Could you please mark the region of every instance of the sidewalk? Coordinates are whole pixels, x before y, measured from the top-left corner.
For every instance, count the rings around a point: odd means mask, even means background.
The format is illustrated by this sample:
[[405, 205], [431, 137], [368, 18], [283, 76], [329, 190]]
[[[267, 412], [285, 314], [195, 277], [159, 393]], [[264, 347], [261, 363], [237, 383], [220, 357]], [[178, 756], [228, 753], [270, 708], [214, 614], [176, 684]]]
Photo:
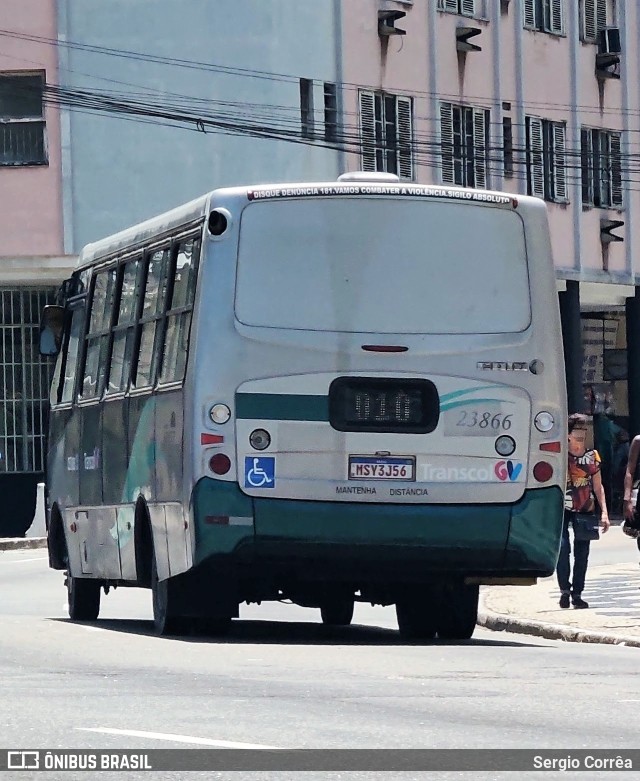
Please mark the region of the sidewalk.
[[24, 549], [47, 548], [47, 541], [46, 537], [30, 537], [28, 538], [0, 538], [0, 551], [9, 550]]
[[589, 603], [590, 609], [561, 609], [558, 602], [559, 593], [555, 576], [539, 580], [535, 586], [482, 587], [478, 624], [493, 630], [513, 632], [569, 641], [607, 643], [640, 647], [640, 567], [635, 563], [613, 565], [589, 567], [584, 597]]

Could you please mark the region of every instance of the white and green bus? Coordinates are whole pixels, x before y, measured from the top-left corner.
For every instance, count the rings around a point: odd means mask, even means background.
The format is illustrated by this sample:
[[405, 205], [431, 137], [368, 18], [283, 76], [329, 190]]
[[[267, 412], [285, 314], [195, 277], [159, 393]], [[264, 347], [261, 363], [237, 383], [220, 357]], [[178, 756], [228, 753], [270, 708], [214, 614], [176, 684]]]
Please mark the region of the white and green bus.
[[160, 634], [182, 631], [186, 622], [219, 631], [229, 626], [243, 602], [286, 600], [320, 610], [325, 624], [349, 624], [355, 601], [395, 606], [402, 635], [415, 638], [469, 638], [474, 631], [480, 583], [530, 583], [554, 571], [561, 532], [566, 451], [566, 401], [559, 315], [545, 204], [536, 198], [495, 192], [406, 184], [389, 175], [349, 174], [334, 182], [220, 188], [190, 203], [84, 248], [75, 274], [61, 287], [59, 304], [43, 313], [41, 351], [58, 356], [52, 390], [47, 475], [48, 546], [51, 567], [67, 571], [69, 613], [73, 620], [96, 620], [102, 591], [114, 586], [151, 587], [155, 627]]

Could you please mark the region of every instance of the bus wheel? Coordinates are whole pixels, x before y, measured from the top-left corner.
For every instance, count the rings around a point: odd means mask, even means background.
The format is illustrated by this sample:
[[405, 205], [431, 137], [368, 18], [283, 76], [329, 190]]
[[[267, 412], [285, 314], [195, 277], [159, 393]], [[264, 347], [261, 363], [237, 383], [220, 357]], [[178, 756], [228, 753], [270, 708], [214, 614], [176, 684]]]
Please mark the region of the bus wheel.
[[450, 640], [465, 640], [471, 638], [476, 626], [479, 595], [479, 586], [456, 583], [445, 585], [442, 592], [437, 623], [438, 638]]
[[151, 577], [153, 616], [154, 626], [157, 634], [163, 636], [179, 634], [186, 624], [175, 613], [175, 595], [176, 585], [171, 578], [160, 581], [158, 577], [155, 554], [152, 558]]
[[396, 604], [396, 612], [400, 635], [406, 639], [434, 639], [436, 632], [436, 618], [432, 600], [428, 595], [422, 593], [407, 595], [399, 598]]
[[350, 624], [353, 618], [354, 606], [354, 602], [353, 598], [347, 597], [342, 598], [336, 597], [325, 602], [320, 606], [322, 622], [326, 625], [335, 626], [346, 626]]
[[99, 614], [100, 602], [100, 594], [101, 584], [99, 580], [84, 578], [79, 578], [73, 577], [67, 570], [66, 581], [68, 604], [68, 611], [70, 619], [74, 621], [92, 621], [96, 620]]

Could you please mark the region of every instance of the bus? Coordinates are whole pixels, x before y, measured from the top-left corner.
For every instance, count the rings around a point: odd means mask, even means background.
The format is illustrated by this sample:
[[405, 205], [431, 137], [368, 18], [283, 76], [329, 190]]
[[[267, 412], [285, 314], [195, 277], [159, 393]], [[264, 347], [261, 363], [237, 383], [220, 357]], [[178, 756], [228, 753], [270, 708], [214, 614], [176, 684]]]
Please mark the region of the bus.
[[554, 571], [561, 533], [566, 456], [566, 397], [559, 312], [545, 203], [539, 199], [506, 193], [404, 183], [392, 175], [352, 173], [333, 181], [219, 188], [185, 205], [83, 248], [75, 274], [61, 286], [57, 303], [43, 310], [40, 352], [57, 357], [51, 395], [47, 466], [47, 530], [50, 567], [65, 571], [70, 619], [84, 621], [98, 618], [101, 594], [121, 585], [151, 588], [155, 630], [160, 634], [227, 630], [242, 604], [284, 599], [319, 611], [323, 623], [336, 626], [351, 623], [355, 601], [395, 607], [400, 633], [406, 638], [468, 639], [475, 629], [480, 584], [530, 584]]

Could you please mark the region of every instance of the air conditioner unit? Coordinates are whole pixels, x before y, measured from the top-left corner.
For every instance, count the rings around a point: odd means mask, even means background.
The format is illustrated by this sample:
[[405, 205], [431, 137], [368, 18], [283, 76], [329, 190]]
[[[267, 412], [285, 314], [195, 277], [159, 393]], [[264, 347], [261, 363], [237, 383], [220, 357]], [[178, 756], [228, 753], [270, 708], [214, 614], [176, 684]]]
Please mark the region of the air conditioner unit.
[[598, 54], [604, 55], [615, 54], [619, 54], [622, 52], [621, 43], [620, 29], [616, 27], [602, 28], [598, 33]]

